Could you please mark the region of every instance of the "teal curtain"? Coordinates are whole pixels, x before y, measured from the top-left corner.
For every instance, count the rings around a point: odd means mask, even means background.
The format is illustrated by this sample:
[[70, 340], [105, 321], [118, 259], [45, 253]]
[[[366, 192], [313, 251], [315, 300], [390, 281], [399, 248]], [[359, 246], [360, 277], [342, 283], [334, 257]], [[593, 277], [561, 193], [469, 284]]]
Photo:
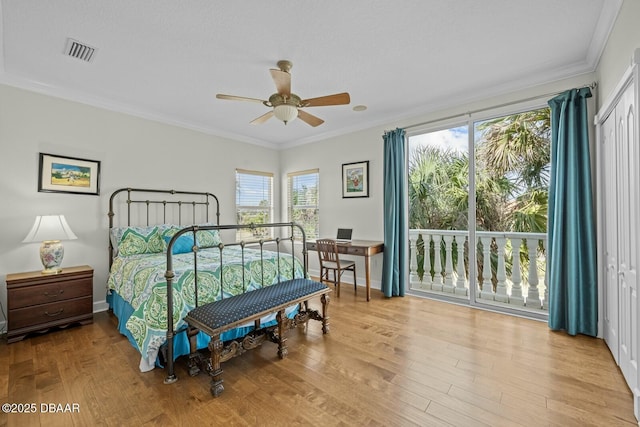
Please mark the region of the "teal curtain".
[[382, 291], [386, 297], [399, 296], [404, 296], [407, 279], [409, 242], [407, 213], [408, 205], [405, 187], [407, 176], [405, 154], [405, 129], [397, 129], [385, 133], [383, 137], [384, 143], [384, 250], [383, 254]]
[[591, 90], [586, 87], [567, 91], [550, 100], [552, 137], [551, 146], [551, 177], [549, 195], [547, 266], [549, 291], [549, 327], [554, 330], [565, 330], [569, 335], [583, 334], [597, 336], [597, 283], [595, 226], [592, 195], [587, 106], [587, 98], [591, 97]]

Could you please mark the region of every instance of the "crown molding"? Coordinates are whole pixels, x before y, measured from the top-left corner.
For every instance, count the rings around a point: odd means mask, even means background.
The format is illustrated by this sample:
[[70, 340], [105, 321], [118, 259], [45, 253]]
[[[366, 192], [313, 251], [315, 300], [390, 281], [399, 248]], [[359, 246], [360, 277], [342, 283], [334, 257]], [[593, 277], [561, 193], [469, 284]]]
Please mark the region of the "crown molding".
[[233, 141], [256, 145], [276, 150], [281, 148], [279, 145], [220, 130], [173, 118], [163, 114], [133, 107], [129, 105], [71, 90], [16, 76], [6, 72], [0, 72], [0, 83], [40, 94], [86, 105], [151, 121], [182, 128]]

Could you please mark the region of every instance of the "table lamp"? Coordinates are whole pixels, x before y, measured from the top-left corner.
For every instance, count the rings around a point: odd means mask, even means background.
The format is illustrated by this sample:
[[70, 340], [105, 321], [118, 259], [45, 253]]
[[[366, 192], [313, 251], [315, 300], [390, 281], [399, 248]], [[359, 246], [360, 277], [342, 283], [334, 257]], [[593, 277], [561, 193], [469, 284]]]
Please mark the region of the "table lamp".
[[60, 267], [64, 254], [64, 249], [61, 240], [73, 240], [77, 238], [69, 226], [64, 215], [46, 215], [44, 216], [37, 216], [31, 230], [23, 241], [23, 243], [42, 242], [40, 249], [40, 255], [41, 261], [44, 267], [43, 274], [55, 274], [63, 271]]

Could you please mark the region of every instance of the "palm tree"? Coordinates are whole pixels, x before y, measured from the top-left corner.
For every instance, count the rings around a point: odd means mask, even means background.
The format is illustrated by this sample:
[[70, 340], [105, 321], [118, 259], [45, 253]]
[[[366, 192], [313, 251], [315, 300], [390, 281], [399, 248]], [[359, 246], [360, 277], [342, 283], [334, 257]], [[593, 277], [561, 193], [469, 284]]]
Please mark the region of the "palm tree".
[[550, 108], [538, 109], [482, 122], [475, 127], [481, 136], [476, 149], [476, 156], [478, 164], [482, 165], [485, 172], [497, 179], [506, 179], [511, 183], [508, 203], [504, 207], [505, 221], [503, 230], [522, 232], [546, 232], [547, 200], [550, 171]]
[[[441, 150], [435, 147], [427, 146], [420, 146], [411, 154], [409, 168], [409, 189], [410, 217], [410, 228], [426, 228], [453, 229], [450, 217], [452, 212], [461, 212], [466, 218], [466, 207], [462, 206], [462, 209], [452, 209], [452, 205], [460, 205], [461, 201], [455, 198], [461, 196], [450, 184], [451, 176], [456, 174], [453, 169], [454, 164], [460, 161], [455, 153], [449, 150]], [[468, 197], [465, 193], [462, 197]]]
[[519, 188], [546, 188], [549, 182], [550, 166], [550, 111], [548, 107], [537, 110], [529, 111], [482, 122], [477, 125], [477, 130], [483, 137], [478, 145], [476, 156], [484, 161], [490, 167], [489, 172], [496, 176], [503, 176], [508, 175], [514, 178]]

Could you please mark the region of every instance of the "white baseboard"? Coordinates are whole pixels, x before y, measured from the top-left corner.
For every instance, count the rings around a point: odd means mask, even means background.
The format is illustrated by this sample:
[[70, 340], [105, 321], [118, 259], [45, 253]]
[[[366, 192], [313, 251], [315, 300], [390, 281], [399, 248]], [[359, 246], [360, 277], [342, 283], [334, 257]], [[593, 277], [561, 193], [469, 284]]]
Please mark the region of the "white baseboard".
[[96, 302], [93, 303], [93, 312], [95, 313], [100, 312], [107, 311], [109, 308], [108, 303], [104, 300]]

